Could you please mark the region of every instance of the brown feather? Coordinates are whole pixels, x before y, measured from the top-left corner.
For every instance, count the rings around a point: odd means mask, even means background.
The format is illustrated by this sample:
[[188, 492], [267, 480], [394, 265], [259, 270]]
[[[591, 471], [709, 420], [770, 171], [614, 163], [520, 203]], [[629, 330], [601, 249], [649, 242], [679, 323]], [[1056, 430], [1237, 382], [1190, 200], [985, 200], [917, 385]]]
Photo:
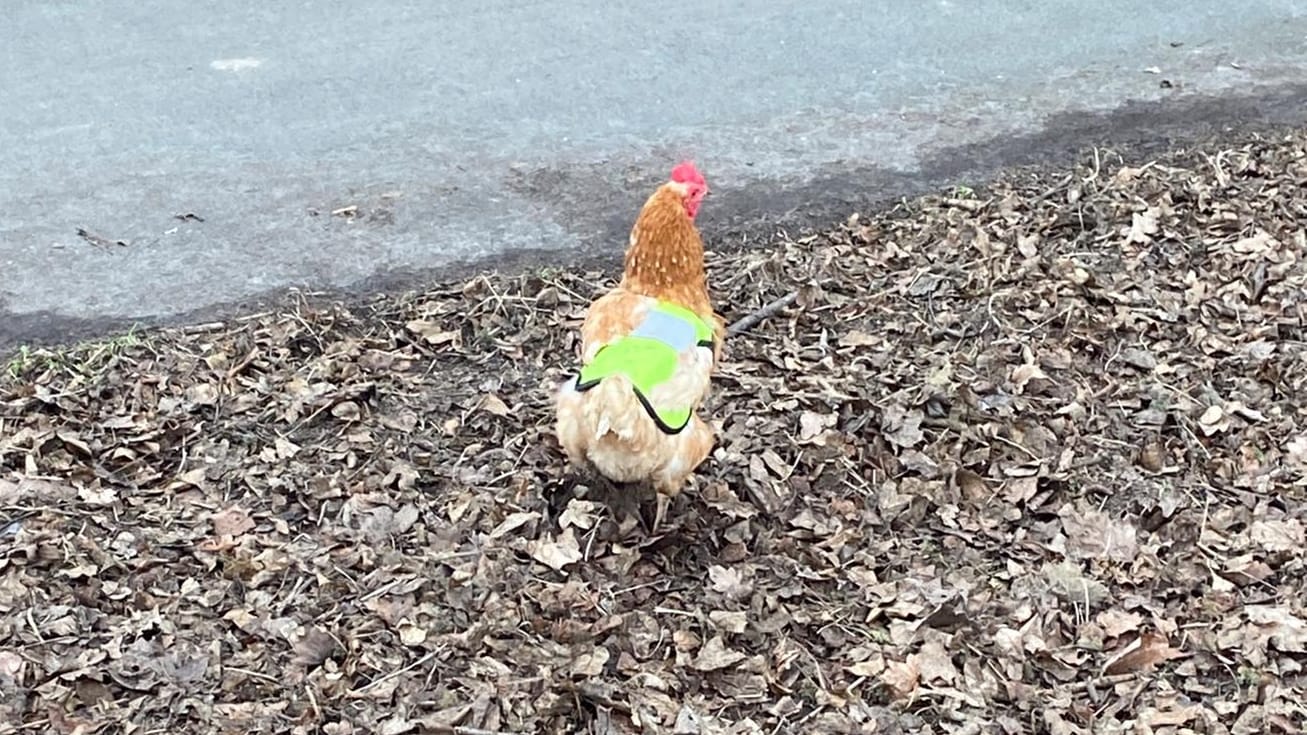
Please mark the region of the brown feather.
[[659, 187], [646, 201], [631, 232], [631, 244], [625, 256], [624, 274], [620, 287], [636, 293], [679, 304], [690, 309], [711, 324], [717, 320], [709, 297], [702, 239], [694, 223], [687, 214], [682, 203], [685, 187], [669, 182]]

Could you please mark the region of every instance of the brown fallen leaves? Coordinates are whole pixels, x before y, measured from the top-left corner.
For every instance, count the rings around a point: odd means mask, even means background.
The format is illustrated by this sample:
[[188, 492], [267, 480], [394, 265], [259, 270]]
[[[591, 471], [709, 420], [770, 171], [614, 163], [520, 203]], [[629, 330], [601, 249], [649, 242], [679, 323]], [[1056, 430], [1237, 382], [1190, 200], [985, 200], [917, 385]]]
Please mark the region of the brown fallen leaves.
[[1151, 631], [1143, 631], [1131, 642], [1110, 657], [1104, 666], [1103, 673], [1108, 676], [1147, 671], [1168, 660], [1183, 655], [1171, 647], [1165, 635]]
[[604, 278], [574, 271], [476, 278], [413, 296], [352, 307], [304, 302], [216, 327], [160, 333], [133, 347], [33, 356], [0, 385], [0, 732], [117, 732], [119, 722], [171, 733], [804, 733], [1286, 733], [1303, 731], [1307, 619], [1303, 587], [1307, 450], [1304, 321], [1307, 136], [1297, 133], [1125, 163], [1101, 151], [1072, 172], [1013, 175], [968, 198], [926, 197], [769, 250], [713, 257], [713, 288], [731, 319], [797, 290], [792, 305], [733, 341], [708, 413], [722, 426], [719, 447], [656, 538], [568, 477], [549, 431], [551, 390], [572, 367], [576, 322]]

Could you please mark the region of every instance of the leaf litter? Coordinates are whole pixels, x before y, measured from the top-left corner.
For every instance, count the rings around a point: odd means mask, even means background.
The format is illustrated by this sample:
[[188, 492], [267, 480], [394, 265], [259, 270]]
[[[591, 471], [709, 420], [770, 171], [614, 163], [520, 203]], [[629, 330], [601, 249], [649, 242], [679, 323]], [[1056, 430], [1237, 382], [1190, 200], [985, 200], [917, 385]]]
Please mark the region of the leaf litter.
[[0, 384], [0, 732], [349, 733], [1289, 733], [1303, 730], [1307, 625], [1302, 578], [1307, 462], [1304, 341], [1307, 134], [1296, 132], [1129, 161], [1097, 149], [1070, 172], [1017, 171], [965, 196], [927, 196], [764, 251], [712, 255], [710, 269], [721, 310], [749, 331], [731, 340], [708, 415], [722, 427], [719, 447], [653, 538], [566, 473], [551, 431], [551, 390], [573, 367], [577, 320], [611, 275], [577, 269], [479, 277], [351, 307], [302, 299], [283, 309], [219, 324], [160, 332], [92, 361], [29, 361]]

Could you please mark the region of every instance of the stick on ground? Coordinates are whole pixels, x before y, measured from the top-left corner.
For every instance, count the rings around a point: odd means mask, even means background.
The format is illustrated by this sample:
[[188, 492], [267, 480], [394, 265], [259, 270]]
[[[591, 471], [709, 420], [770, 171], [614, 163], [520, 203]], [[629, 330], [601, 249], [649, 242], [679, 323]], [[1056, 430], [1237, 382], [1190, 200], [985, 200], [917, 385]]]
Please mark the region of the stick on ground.
[[797, 299], [799, 291], [795, 290], [769, 303], [736, 321], [727, 328], [727, 336], [735, 336], [751, 329], [763, 321], [772, 317], [791, 304]]

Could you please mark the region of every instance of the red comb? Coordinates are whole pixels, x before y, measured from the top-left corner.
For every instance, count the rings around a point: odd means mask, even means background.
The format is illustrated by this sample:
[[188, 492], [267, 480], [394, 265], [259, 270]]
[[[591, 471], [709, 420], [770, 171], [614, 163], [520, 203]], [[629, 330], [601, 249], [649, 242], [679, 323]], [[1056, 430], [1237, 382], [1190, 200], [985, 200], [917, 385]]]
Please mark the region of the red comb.
[[696, 183], [702, 185], [706, 184], [704, 177], [695, 166], [693, 162], [687, 160], [676, 165], [671, 172], [671, 181], [679, 183]]

